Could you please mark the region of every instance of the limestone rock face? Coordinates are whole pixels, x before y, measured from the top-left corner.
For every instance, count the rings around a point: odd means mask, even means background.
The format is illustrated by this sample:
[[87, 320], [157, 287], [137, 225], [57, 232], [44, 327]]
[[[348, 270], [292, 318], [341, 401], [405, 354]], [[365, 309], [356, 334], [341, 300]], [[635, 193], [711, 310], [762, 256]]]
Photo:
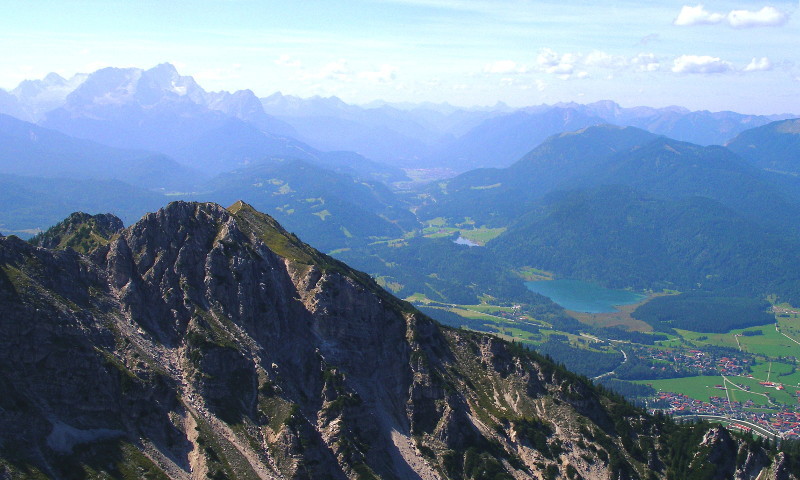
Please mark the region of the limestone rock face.
[[[0, 476], [68, 478], [75, 470], [123, 478], [383, 478], [402, 479], [489, 478], [642, 478], [667, 476], [669, 440], [678, 427], [601, 394], [589, 383], [533, 353], [491, 337], [444, 328], [381, 289], [368, 277], [300, 242], [269, 217], [240, 202], [227, 209], [214, 204], [176, 202], [125, 229], [112, 217], [75, 215], [33, 245], [12, 237], [0, 237]], [[791, 459], [781, 456], [773, 460], [760, 446], [737, 458], [739, 448], [750, 448], [720, 429], [712, 429], [693, 448], [719, 466], [717, 478], [794, 478]]]

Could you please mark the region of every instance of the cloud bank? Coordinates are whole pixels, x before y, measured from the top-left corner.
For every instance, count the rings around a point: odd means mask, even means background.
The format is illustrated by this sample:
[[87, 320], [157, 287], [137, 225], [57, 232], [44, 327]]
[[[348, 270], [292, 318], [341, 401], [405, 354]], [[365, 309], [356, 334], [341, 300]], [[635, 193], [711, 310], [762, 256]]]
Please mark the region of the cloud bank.
[[677, 73], [697, 74], [698, 73], [704, 74], [713, 73], [724, 73], [733, 70], [732, 64], [717, 57], [692, 55], [682, 55], [674, 60], [672, 70], [672, 72]]
[[734, 28], [773, 27], [783, 26], [789, 19], [789, 14], [771, 6], [766, 6], [757, 11], [745, 10], [733, 10], [726, 14], [707, 11], [702, 3], [692, 7], [685, 4], [673, 22], [677, 26], [709, 25], [725, 23]]
[[753, 58], [752, 60], [744, 69], [745, 72], [760, 71], [767, 71], [772, 70], [773, 66], [769, 58], [765, 57], [759, 58], [761, 59]]
[[770, 71], [774, 68], [773, 62], [767, 57], [755, 57], [746, 65], [737, 65], [732, 62], [716, 56], [691, 54], [686, 54], [669, 58], [658, 56], [652, 53], [640, 53], [634, 56], [618, 55], [596, 50], [589, 53], [561, 53], [549, 48], [543, 48], [529, 66], [510, 60], [500, 60], [485, 65], [482, 71], [483, 75], [500, 75], [506, 77], [502, 81], [504, 85], [518, 85], [528, 80], [512, 81], [511, 76], [518, 77], [540, 73], [552, 75], [563, 80], [588, 78], [587, 77], [614, 79], [618, 73], [626, 72], [631, 73], [670, 73], [682, 75], [690, 74], [741, 74]]
[[683, 6], [678, 16], [674, 21], [673, 24], [679, 26], [688, 26], [699, 25], [716, 24], [721, 22], [725, 19], [725, 15], [717, 13], [712, 13], [706, 10], [702, 3], [694, 7], [688, 6]]
[[736, 10], [732, 11], [728, 14], [727, 19], [730, 25], [735, 28], [746, 28], [768, 26], [772, 27], [777, 26], [781, 26], [788, 22], [789, 15], [771, 6], [764, 6], [760, 11]]

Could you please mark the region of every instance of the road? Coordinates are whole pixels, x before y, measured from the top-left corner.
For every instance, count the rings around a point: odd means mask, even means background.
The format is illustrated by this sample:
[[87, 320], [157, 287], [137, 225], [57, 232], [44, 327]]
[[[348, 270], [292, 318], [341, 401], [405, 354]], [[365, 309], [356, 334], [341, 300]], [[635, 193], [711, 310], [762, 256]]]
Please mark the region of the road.
[[760, 435], [774, 439], [780, 439], [780, 436], [766, 429], [762, 426], [746, 420], [732, 419], [727, 417], [715, 415], [694, 414], [690, 415], [673, 416], [673, 420], [680, 421], [684, 419], [704, 419], [724, 421], [728, 423], [735, 423], [744, 425], [749, 427]]
[[624, 358], [623, 362], [612, 370], [603, 374], [600, 375], [593, 378], [593, 380], [598, 380], [607, 376], [613, 375], [616, 370], [623, 365], [628, 361], [628, 357], [625, 351], [621, 349], [619, 349], [619, 350], [622, 354]]

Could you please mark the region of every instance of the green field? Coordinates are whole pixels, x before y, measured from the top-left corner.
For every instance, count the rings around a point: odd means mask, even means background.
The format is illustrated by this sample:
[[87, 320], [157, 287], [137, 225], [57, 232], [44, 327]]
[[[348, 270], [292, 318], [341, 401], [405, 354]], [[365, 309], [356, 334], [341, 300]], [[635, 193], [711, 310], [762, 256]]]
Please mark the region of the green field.
[[[776, 331], [774, 324], [756, 328], [763, 331], [763, 335], [748, 337], [738, 337], [743, 349], [748, 352], [753, 353], [760, 354], [772, 357], [791, 356], [800, 357], [800, 345], [792, 341]], [[741, 331], [733, 331], [738, 334]]]
[[467, 309], [485, 313], [509, 312], [513, 312], [515, 309], [511, 307], [496, 306], [488, 304], [481, 304], [479, 305], [461, 305], [461, 307]]
[[794, 390], [800, 390], [800, 371], [796, 371], [788, 375], [773, 377], [770, 379], [785, 384], [788, 390], [790, 387]]
[[[777, 331], [774, 324], [770, 323], [765, 325], [733, 330], [727, 333], [716, 334], [695, 332], [675, 329], [677, 333], [686, 341], [701, 349], [705, 345], [721, 346], [739, 350], [741, 344], [741, 350], [748, 353], [767, 356], [775, 358], [779, 357], [794, 356], [800, 358], [800, 345], [794, 342]], [[739, 336], [746, 331], [761, 331], [762, 335], [748, 336]], [[680, 342], [672, 341], [670, 346], [679, 346]]]
[[492, 228], [480, 227], [482, 228], [470, 229], [461, 229], [460, 234], [462, 237], [479, 244], [484, 245], [491, 240], [497, 237], [507, 230], [505, 227], [501, 228]]
[[528, 266], [519, 269], [514, 272], [527, 281], [550, 280], [554, 280], [554, 274], [550, 272]]
[[[796, 395], [794, 394], [796, 389], [789, 387], [785, 390], [777, 390], [774, 388], [766, 387], [759, 384], [759, 379], [743, 377], [727, 377], [732, 381], [737, 384], [750, 387], [752, 393], [756, 393], [765, 394], [771, 398], [774, 403], [792, 405], [797, 403]], [[748, 398], [741, 398], [740, 394], [746, 393], [736, 390], [731, 390], [731, 398], [734, 399], [733, 394], [737, 394], [736, 400], [743, 401]], [[753, 399], [755, 403], [764, 404], [757, 401]], [[777, 380], [772, 378], [770, 380]]]
[[[793, 366], [787, 363], [764, 361], [760, 361], [751, 367], [753, 377], [762, 380], [766, 380], [768, 375], [772, 381], [778, 381], [779, 376], [790, 374], [793, 370]], [[787, 377], [779, 377], [783, 379]]]
[[419, 303], [426, 304], [426, 305], [432, 302], [432, 300], [428, 298], [425, 294], [420, 293], [416, 293], [414, 294], [409, 296], [404, 299], [406, 301], [414, 303]]
[[711, 396], [725, 397], [725, 391], [713, 387], [723, 383], [722, 376], [698, 376], [692, 377], [668, 379], [635, 381], [634, 383], [651, 385], [655, 389], [659, 391], [681, 393], [695, 399], [708, 402]]
[[475, 319], [485, 320], [491, 323], [498, 323], [496, 322], [505, 323], [511, 323], [511, 321], [494, 316], [487, 313], [482, 312], [474, 310], [467, 308], [456, 307], [452, 307], [447, 310], [466, 318]]
[[[692, 398], [707, 402], [712, 397], [721, 397], [744, 403], [751, 399], [753, 405], [750, 409], [769, 408], [778, 405], [794, 406], [798, 404], [796, 391], [800, 389], [800, 374], [794, 357], [800, 358], [800, 345], [782, 334], [786, 333], [800, 341], [800, 315], [787, 315], [784, 310], [782, 316], [778, 316], [779, 329], [772, 323], [718, 334], [676, 330], [676, 335], [668, 334], [669, 340], [657, 342], [656, 348], [683, 351], [696, 348], [726, 347], [738, 351], [750, 354], [752, 379], [745, 376], [732, 376], [726, 378], [740, 387], [724, 382], [722, 375], [700, 376], [653, 380], [640, 380], [633, 383], [652, 385], [656, 390], [684, 394]], [[493, 298], [487, 297], [478, 305], [458, 305], [433, 302], [423, 295], [414, 295], [407, 300], [445, 310], [463, 317], [466, 325], [484, 331], [537, 348], [548, 341], [551, 335], [564, 336], [571, 346], [594, 352], [605, 352], [616, 351], [612, 345], [595, 344], [590, 338], [551, 329], [551, 325], [526, 316], [515, 307], [492, 304]], [[784, 385], [785, 391], [758, 384], [767, 380], [769, 374], [769, 381]], [[526, 269], [525, 274], [540, 275], [548, 273], [533, 269]], [[746, 336], [742, 333], [758, 331], [758, 335]], [[729, 387], [727, 391], [714, 386], [724, 384]], [[537, 327], [528, 329], [529, 325]]]
[[752, 374], [754, 378], [761, 380], [766, 380], [769, 372], [769, 380], [778, 383], [785, 384], [787, 390], [793, 391], [800, 389], [800, 375], [795, 366], [789, 363], [778, 362], [774, 362], [762, 361], [752, 367]]
[[730, 400], [744, 403], [748, 400], [752, 400], [755, 405], [762, 406], [767, 406], [771, 404], [779, 404], [792, 405], [797, 404], [796, 388], [786, 385], [786, 390], [778, 390], [774, 388], [762, 386], [757, 378], [737, 377], [727, 377], [729, 381], [744, 388], [749, 388], [750, 392], [741, 390], [724, 381], [722, 376], [698, 376], [693, 377], [653, 380], [640, 380], [633, 383], [650, 385], [658, 391], [680, 393], [701, 401], [709, 401], [711, 396], [726, 397], [726, 391], [715, 387], [717, 385], [727, 385]]

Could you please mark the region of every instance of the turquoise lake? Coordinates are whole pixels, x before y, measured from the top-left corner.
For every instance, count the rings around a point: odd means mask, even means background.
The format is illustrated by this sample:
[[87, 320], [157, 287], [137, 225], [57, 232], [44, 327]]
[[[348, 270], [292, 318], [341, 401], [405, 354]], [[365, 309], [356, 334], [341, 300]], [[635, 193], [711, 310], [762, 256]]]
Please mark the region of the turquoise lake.
[[526, 288], [547, 297], [567, 310], [589, 313], [606, 313], [616, 311], [615, 305], [625, 305], [634, 304], [643, 300], [646, 296], [628, 291], [607, 289], [591, 283], [577, 280], [560, 279], [558, 280], [525, 282]]

